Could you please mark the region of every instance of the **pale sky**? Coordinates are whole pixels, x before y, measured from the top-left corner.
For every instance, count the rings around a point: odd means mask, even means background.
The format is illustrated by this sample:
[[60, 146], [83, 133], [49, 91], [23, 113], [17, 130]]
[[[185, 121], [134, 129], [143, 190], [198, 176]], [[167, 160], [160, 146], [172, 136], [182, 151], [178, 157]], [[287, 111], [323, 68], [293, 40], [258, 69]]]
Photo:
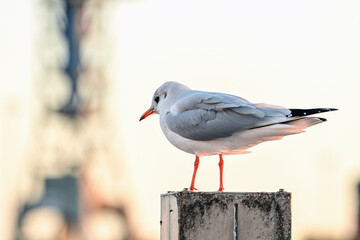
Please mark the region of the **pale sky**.
[[[356, 136], [360, 131], [354, 120], [360, 116], [356, 109], [360, 108], [360, 102], [356, 98], [359, 90], [360, 64], [360, 6], [358, 1], [155, 1], [143, 1], [136, 3], [125, 3], [120, 6], [114, 24], [118, 32], [118, 67], [121, 92], [119, 107], [122, 120], [126, 158], [133, 173], [133, 180], [142, 210], [147, 213], [146, 221], [150, 223], [159, 217], [159, 208], [152, 207], [159, 201], [159, 194], [171, 190], [180, 190], [190, 184], [194, 157], [177, 149], [167, 142], [160, 129], [157, 116], [152, 116], [138, 124], [138, 118], [149, 107], [153, 92], [165, 81], [175, 80], [195, 89], [225, 92], [241, 96], [255, 102], [263, 102], [296, 108], [335, 107], [341, 111], [321, 115], [330, 121], [310, 128], [305, 134], [287, 137], [280, 141], [265, 143], [253, 148], [250, 155], [225, 156], [224, 179], [225, 191], [276, 191], [281, 187], [293, 193], [293, 239], [301, 239], [309, 234], [324, 233], [329, 236], [341, 236], [351, 234], [354, 229], [356, 206], [355, 184], [360, 178], [360, 155], [357, 150], [360, 142]], [[218, 157], [204, 157], [200, 163], [196, 186], [201, 190], [210, 191], [218, 189]]]
[[[287, 137], [280, 141], [264, 143], [251, 149], [252, 154], [224, 156], [224, 186], [226, 191], [276, 191], [281, 188], [292, 192], [293, 240], [302, 239], [310, 234], [325, 234], [329, 236], [351, 236], [354, 230], [357, 207], [356, 183], [360, 180], [359, 126], [356, 120], [360, 118], [360, 102], [357, 98], [360, 87], [360, 1], [323, 1], [163, 1], [110, 2], [108, 31], [112, 33], [113, 54], [109, 70], [116, 86], [117, 96], [112, 104], [116, 104], [122, 140], [118, 147], [123, 149], [125, 162], [130, 176], [129, 180], [143, 230], [151, 236], [159, 236], [160, 195], [170, 190], [177, 191], [189, 186], [192, 174], [194, 157], [175, 148], [166, 140], [159, 126], [158, 116], [152, 116], [139, 123], [138, 118], [150, 106], [152, 94], [164, 81], [175, 80], [196, 89], [229, 93], [243, 97], [253, 102], [262, 102], [296, 108], [327, 107], [340, 108], [338, 112], [321, 114], [329, 121], [310, 128], [306, 133]], [[33, 60], [33, 35], [37, 26], [34, 20], [34, 4], [23, 5], [22, 12], [16, 7], [29, 1], [0, 2], [0, 15], [6, 18], [0, 25], [1, 40], [0, 55], [0, 94], [3, 108], [8, 98], [18, 98], [21, 116], [27, 116], [32, 80], [28, 77], [36, 66]], [[199, 190], [209, 191], [218, 190], [218, 157], [203, 157], [200, 163], [196, 185]], [[0, 165], [2, 169], [16, 169], [18, 161], [8, 163], [8, 155], [20, 160], [21, 156], [11, 154], [5, 143], [6, 121], [0, 121], [1, 144]], [[15, 130], [14, 137], [27, 129], [25, 120], [18, 123], [22, 128]], [[5, 226], [5, 213], [1, 213], [0, 226]], [[13, 24], [11, 28], [4, 23], [11, 20]], [[1, 206], [7, 206], [4, 199]], [[6, 185], [1, 181], [0, 188]]]

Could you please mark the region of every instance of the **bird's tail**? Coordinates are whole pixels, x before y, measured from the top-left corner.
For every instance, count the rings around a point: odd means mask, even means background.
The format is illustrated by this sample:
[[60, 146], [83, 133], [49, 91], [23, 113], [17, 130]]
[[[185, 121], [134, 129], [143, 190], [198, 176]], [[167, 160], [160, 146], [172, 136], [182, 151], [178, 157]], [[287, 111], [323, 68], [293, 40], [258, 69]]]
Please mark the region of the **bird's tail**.
[[[224, 145], [224, 154], [237, 154], [248, 153], [247, 149], [254, 146], [266, 141], [280, 140], [285, 136], [296, 134], [304, 132], [306, 128], [326, 121], [325, 119], [316, 117], [300, 117], [300, 118], [281, 123], [270, 125], [263, 127], [253, 129], [239, 132], [233, 135], [230, 141], [228, 139], [226, 145]], [[237, 143], [233, 146], [229, 145], [229, 141], [231, 143]]]
[[[325, 118], [315, 117], [305, 117], [301, 118], [293, 120], [286, 122], [280, 124], [281, 128], [287, 129], [286, 130], [284, 133], [288, 133], [286, 135], [301, 133], [302, 132], [307, 128], [314, 125], [327, 121]], [[288, 129], [285, 127], [283, 126], [293, 126]]]

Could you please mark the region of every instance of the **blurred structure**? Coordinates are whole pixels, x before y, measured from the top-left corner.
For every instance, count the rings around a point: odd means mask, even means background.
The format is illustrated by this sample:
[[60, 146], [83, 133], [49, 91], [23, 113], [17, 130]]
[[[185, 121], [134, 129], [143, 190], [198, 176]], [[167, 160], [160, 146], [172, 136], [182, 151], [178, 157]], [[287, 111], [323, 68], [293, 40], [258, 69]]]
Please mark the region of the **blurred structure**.
[[357, 186], [358, 200], [357, 198], [358, 202], [357, 200], [358, 205], [357, 208], [358, 206], [357, 221], [357, 229], [356, 236], [355, 234], [354, 240], [360, 240], [360, 181]]
[[312, 236], [305, 239], [308, 240], [360, 240], [360, 182], [359, 182], [356, 187], [357, 193], [357, 217], [356, 221], [357, 221], [356, 227], [356, 231], [355, 236], [351, 238], [351, 234], [348, 235], [350, 236], [345, 236], [341, 238], [336, 238], [329, 236]]
[[117, 123], [113, 120], [111, 110], [106, 104], [109, 100], [109, 87], [110, 81], [105, 74], [107, 61], [111, 55], [106, 30], [103, 25], [104, 18], [107, 13], [106, 1], [66, 0], [40, 1], [42, 22], [38, 51], [40, 64], [36, 89], [39, 102], [38, 107], [33, 111], [38, 111], [37, 118], [34, 122], [30, 155], [23, 182], [25, 192], [23, 197], [24, 201], [19, 214], [16, 239], [135, 239], [129, 217], [127, 200], [123, 193], [127, 191], [124, 179], [124, 166], [118, 148], [114, 144], [117, 137], [115, 129]]

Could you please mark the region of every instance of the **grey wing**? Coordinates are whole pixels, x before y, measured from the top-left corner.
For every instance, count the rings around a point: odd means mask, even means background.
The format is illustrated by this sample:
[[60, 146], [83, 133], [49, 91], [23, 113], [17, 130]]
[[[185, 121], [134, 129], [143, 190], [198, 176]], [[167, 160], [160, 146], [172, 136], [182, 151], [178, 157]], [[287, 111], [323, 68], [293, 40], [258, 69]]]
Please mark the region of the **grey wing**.
[[268, 105], [262, 105], [253, 104], [239, 97], [227, 94], [215, 93], [194, 92], [194, 93], [184, 98], [174, 105], [166, 117], [166, 124], [170, 130], [185, 138], [202, 141], [207, 141], [230, 136], [236, 132], [279, 122], [287, 120], [290, 113], [289, 109]]

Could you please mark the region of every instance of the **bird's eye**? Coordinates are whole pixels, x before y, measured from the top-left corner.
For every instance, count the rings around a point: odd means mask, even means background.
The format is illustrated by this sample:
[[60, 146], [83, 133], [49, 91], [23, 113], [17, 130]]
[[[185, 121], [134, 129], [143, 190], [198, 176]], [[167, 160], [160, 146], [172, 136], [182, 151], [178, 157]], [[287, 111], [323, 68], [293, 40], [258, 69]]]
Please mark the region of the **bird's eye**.
[[157, 103], [159, 102], [159, 97], [157, 97], [159, 96], [155, 97], [154, 101]]

